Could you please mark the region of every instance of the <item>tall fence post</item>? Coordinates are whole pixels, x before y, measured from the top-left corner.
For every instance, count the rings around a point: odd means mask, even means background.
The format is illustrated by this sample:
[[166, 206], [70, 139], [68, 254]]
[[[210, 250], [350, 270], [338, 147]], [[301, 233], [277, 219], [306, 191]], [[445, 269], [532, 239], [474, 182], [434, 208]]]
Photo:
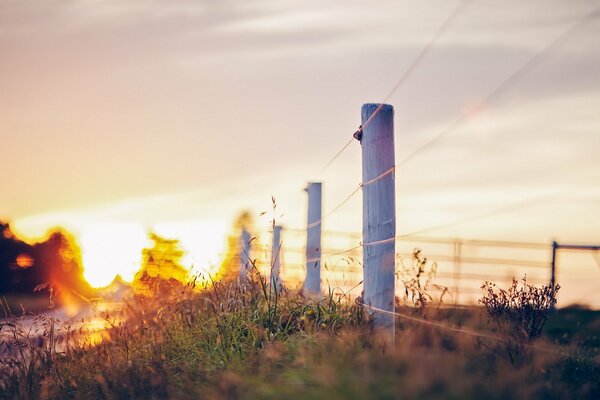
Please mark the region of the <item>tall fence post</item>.
[[282, 243], [281, 240], [281, 235], [282, 227], [276, 224], [273, 229], [273, 238], [271, 258], [271, 262], [270, 281], [273, 286], [278, 293], [281, 289], [280, 274], [282, 253], [281, 248]]
[[306, 191], [308, 195], [307, 229], [306, 250], [306, 278], [304, 284], [304, 290], [305, 294], [313, 296], [318, 296], [321, 291], [320, 282], [321, 284], [321, 237], [322, 225], [321, 221], [322, 217], [322, 184], [319, 182], [312, 182], [307, 185]]
[[241, 243], [241, 250], [240, 257], [241, 263], [240, 267], [239, 276], [240, 282], [246, 282], [248, 279], [248, 274], [250, 267], [250, 256], [251, 246], [250, 242], [251, 240], [251, 236], [249, 232], [243, 228], [240, 239]]
[[395, 344], [395, 318], [393, 314], [395, 310], [395, 246], [396, 224], [395, 201], [395, 171], [393, 106], [385, 104], [364, 104], [361, 111], [362, 127], [362, 134], [360, 138], [362, 146], [363, 225], [363, 285], [364, 289], [363, 300], [373, 313], [376, 328], [382, 332], [388, 343]]

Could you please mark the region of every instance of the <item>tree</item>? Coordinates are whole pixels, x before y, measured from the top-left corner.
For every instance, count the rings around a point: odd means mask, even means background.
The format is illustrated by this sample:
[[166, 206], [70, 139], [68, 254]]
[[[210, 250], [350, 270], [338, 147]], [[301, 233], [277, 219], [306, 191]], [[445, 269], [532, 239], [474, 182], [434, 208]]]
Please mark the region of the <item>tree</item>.
[[190, 279], [189, 272], [181, 265], [181, 260], [184, 254], [183, 250], [180, 248], [178, 240], [164, 238], [154, 233], [150, 233], [149, 237], [154, 243], [153, 247], [149, 248], [143, 249], [142, 265], [134, 279], [133, 286], [136, 291], [143, 294], [148, 295], [164, 294], [170, 292], [173, 288], [177, 288], [187, 284]]

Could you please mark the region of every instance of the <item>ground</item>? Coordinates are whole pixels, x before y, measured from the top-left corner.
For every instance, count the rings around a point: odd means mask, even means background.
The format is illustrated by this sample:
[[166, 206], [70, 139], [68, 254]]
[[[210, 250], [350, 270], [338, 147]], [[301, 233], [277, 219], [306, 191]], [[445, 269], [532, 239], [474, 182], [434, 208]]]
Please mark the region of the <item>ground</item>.
[[[320, 300], [307, 299], [296, 293], [276, 293], [258, 282], [248, 286], [230, 282], [211, 285], [202, 289], [187, 287], [159, 297], [135, 296], [128, 299], [121, 315], [105, 315], [105, 320], [114, 326], [103, 332], [101, 340], [86, 343], [83, 332], [58, 332], [48, 319], [44, 343], [32, 344], [25, 334], [13, 336], [20, 341], [24, 351], [15, 354], [10, 363], [4, 362], [4, 371], [0, 380], [0, 398], [96, 399], [147, 398], [277, 399], [288, 397], [312, 399], [485, 399], [596, 399], [600, 398], [600, 373], [599, 350], [600, 312], [575, 307], [551, 312], [541, 338], [522, 342], [501, 329], [479, 307], [453, 308], [431, 304], [425, 310], [400, 304], [396, 311], [414, 319], [397, 319], [395, 348], [379, 340], [368, 314], [355, 300], [332, 295]], [[63, 343], [59, 350], [51, 346], [53, 335], [55, 343]]]

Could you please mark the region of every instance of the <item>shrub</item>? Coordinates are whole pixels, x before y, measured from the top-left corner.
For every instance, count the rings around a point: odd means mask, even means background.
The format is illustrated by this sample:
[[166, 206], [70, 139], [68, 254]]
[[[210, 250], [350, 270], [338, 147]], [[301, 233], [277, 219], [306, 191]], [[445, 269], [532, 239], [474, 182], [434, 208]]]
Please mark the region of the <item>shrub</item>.
[[556, 295], [561, 286], [553, 287], [549, 284], [538, 287], [527, 283], [526, 277], [522, 278], [523, 284], [519, 285], [517, 280], [513, 277], [511, 286], [506, 290], [499, 288], [493, 282], [485, 282], [481, 287], [485, 293], [479, 301], [484, 307], [490, 320], [498, 331], [505, 335], [504, 345], [511, 362], [515, 365], [520, 364], [527, 359], [529, 346], [532, 341], [540, 336], [550, 311], [556, 304]]

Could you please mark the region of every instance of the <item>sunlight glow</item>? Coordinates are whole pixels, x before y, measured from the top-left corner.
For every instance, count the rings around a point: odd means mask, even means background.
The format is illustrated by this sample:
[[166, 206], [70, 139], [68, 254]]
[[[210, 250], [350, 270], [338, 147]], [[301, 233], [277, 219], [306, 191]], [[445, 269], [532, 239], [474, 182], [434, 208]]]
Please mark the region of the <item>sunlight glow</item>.
[[147, 234], [141, 225], [135, 224], [101, 223], [89, 226], [84, 229], [80, 237], [80, 241], [85, 278], [93, 287], [101, 287], [109, 285], [118, 274], [125, 280], [130, 282], [140, 267], [142, 259], [142, 249], [149, 246]]
[[227, 228], [225, 223], [220, 220], [200, 220], [202, 221], [161, 223], [153, 226], [153, 231], [159, 235], [167, 238], [179, 240], [180, 248], [185, 252], [181, 262], [185, 268], [190, 269], [191, 273], [195, 275], [200, 273], [213, 276], [218, 272], [225, 248]]

